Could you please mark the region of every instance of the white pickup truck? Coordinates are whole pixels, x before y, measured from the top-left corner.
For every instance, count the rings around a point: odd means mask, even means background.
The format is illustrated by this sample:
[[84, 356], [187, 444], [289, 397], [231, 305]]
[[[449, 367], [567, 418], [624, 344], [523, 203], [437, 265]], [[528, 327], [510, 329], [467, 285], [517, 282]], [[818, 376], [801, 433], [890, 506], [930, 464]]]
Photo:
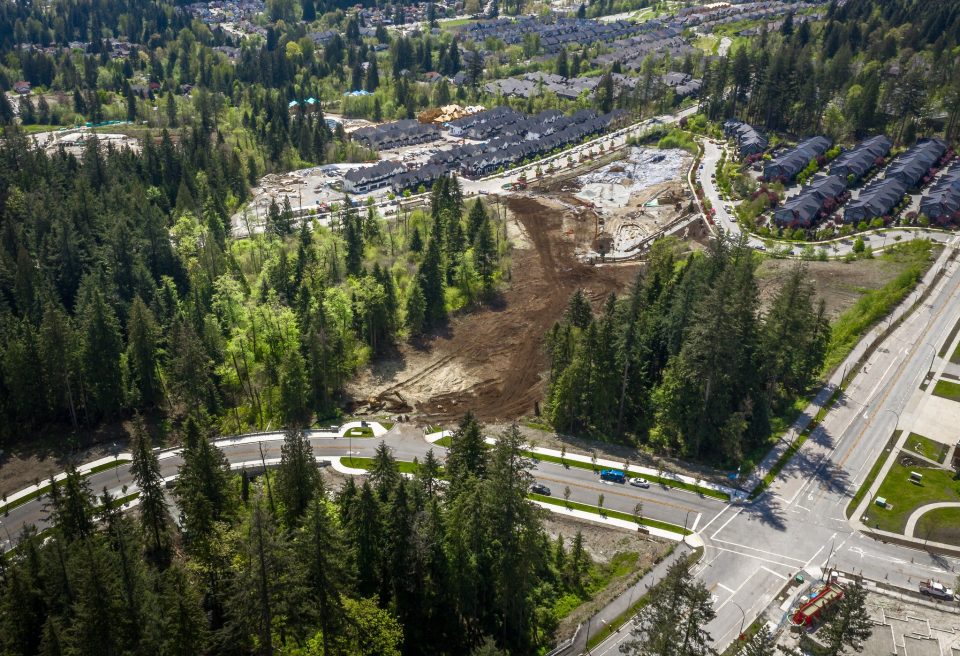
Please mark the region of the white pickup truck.
[[940, 583], [932, 581], [922, 581], [918, 584], [920, 593], [931, 597], [938, 600], [951, 601], [954, 599], [954, 591]]

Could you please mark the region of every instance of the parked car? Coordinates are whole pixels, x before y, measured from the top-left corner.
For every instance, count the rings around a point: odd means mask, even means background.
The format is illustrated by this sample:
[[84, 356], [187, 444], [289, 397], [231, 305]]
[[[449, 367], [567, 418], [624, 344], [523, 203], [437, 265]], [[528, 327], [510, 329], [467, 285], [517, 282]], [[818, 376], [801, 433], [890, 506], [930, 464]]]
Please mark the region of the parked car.
[[532, 493], [539, 494], [545, 496], [551, 496], [551, 492], [550, 488], [542, 484], [538, 483], [533, 483], [530, 487], [530, 492]]
[[951, 601], [954, 599], [954, 591], [946, 587], [941, 583], [932, 581], [923, 581], [919, 583], [919, 591], [923, 594], [938, 600]]
[[631, 478], [628, 483], [632, 486], [645, 489], [650, 488], [650, 482], [642, 478]]

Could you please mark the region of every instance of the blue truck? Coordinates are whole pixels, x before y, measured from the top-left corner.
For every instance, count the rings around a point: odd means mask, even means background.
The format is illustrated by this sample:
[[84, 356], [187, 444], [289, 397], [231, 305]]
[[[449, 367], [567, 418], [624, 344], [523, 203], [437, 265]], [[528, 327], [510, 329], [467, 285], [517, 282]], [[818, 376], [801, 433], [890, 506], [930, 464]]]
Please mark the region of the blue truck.
[[617, 483], [625, 483], [626, 479], [625, 475], [622, 471], [616, 470], [611, 470], [607, 469], [601, 471], [600, 478], [603, 480], [609, 481]]

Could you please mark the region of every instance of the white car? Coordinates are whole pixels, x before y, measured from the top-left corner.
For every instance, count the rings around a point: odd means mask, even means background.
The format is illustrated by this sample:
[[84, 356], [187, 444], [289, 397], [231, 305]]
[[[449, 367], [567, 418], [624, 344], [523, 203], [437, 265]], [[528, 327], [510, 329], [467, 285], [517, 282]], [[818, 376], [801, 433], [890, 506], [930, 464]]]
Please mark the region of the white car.
[[628, 483], [632, 486], [645, 489], [650, 488], [650, 482], [642, 478], [631, 478]]

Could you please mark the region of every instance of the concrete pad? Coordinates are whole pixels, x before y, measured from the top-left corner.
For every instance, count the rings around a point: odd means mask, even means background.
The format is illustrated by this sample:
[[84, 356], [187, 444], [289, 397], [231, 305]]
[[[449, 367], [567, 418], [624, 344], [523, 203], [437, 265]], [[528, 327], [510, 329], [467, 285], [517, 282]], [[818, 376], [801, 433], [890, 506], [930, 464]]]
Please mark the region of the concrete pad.
[[917, 408], [912, 413], [912, 419], [906, 426], [905, 430], [919, 434], [941, 443], [951, 445], [956, 442], [957, 428], [960, 424], [960, 402], [954, 401], [934, 395], [923, 395], [919, 401]]

